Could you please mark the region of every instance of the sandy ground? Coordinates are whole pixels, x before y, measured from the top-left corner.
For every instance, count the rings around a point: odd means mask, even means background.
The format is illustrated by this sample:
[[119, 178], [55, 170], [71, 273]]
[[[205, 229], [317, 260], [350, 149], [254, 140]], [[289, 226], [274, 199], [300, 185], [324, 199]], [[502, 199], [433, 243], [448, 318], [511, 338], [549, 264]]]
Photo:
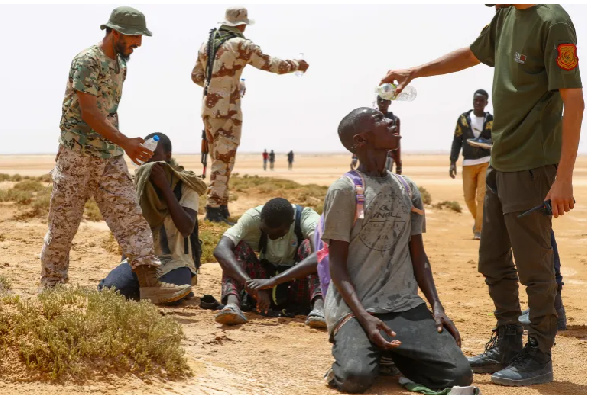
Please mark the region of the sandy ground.
[[[213, 321], [214, 312], [199, 309], [199, 297], [205, 293], [219, 297], [221, 272], [218, 264], [204, 264], [201, 269], [200, 284], [193, 289], [197, 297], [176, 308], [163, 308], [165, 312], [182, 324], [186, 336], [184, 347], [195, 377], [184, 381], [141, 380], [135, 377], [104, 379], [79, 384], [7, 383], [0, 375], [0, 394], [336, 394], [324, 385], [322, 377], [332, 361], [330, 345], [325, 332], [312, 330], [303, 325], [303, 316], [292, 319], [265, 319], [251, 314], [249, 323], [239, 327], [222, 327]], [[471, 239], [472, 219], [462, 199], [462, 182], [460, 176], [454, 181], [448, 177], [447, 155], [404, 155], [404, 173], [429, 190], [435, 203], [441, 201], [458, 201], [465, 208], [462, 214], [446, 210], [427, 209], [427, 232], [424, 236], [426, 250], [432, 263], [437, 287], [448, 314], [453, 318], [462, 335], [464, 354], [469, 355], [479, 353], [487, 342], [495, 323], [492, 304], [482, 277], [477, 271], [478, 242]], [[551, 384], [524, 388], [509, 388], [492, 385], [488, 376], [475, 375], [475, 383], [484, 394], [587, 394], [587, 158], [578, 159], [575, 177], [576, 208], [568, 216], [559, 218], [554, 224], [562, 263], [565, 282], [563, 294], [570, 329], [559, 333], [553, 355], [555, 381]], [[36, 294], [40, 273], [39, 254], [46, 229], [46, 220], [23, 222], [12, 219], [18, 210], [12, 205], [0, 204], [0, 273], [10, 278], [16, 292], [23, 295]], [[71, 254], [70, 280], [75, 283], [94, 287], [119, 260], [118, 254], [106, 250], [104, 240], [110, 236], [105, 222], [85, 222], [80, 226]], [[329, 184], [348, 169], [350, 157], [345, 155], [297, 155], [294, 171], [288, 171], [282, 154], [278, 154], [279, 161], [275, 171], [263, 171], [260, 155], [240, 155], [235, 168], [235, 172], [288, 178], [303, 183]], [[53, 156], [0, 156], [0, 173], [40, 175], [53, 168]], [[369, 394], [406, 394], [393, 377], [381, 377]], [[231, 205], [233, 214], [240, 214], [249, 207], [264, 202], [264, 198], [241, 197]], [[199, 156], [177, 156], [178, 162], [200, 173]], [[525, 291], [521, 289], [521, 306], [527, 307]]]

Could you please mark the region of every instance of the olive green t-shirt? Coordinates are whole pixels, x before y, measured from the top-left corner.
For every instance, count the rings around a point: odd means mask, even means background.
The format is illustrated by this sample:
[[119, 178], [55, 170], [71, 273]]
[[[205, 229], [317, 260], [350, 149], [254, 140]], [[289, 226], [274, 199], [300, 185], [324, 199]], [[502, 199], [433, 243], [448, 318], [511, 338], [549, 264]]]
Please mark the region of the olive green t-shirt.
[[501, 9], [469, 48], [481, 62], [494, 68], [492, 96], [494, 108], [494, 123], [492, 133], [493, 145], [491, 166], [502, 172], [512, 172], [532, 169], [546, 165], [559, 163], [561, 151], [562, 121], [563, 103], [558, 89], [582, 88], [576, 48], [577, 39], [574, 26], [568, 14], [559, 4], [539, 4], [527, 9], [521, 10], [511, 7]]

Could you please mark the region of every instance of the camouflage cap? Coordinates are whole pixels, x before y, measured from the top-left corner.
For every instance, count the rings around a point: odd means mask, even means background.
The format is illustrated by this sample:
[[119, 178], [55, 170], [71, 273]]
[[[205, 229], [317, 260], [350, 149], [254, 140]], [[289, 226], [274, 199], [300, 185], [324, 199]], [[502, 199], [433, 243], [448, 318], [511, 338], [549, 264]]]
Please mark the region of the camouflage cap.
[[101, 29], [111, 28], [125, 35], [141, 35], [152, 36], [152, 32], [147, 29], [144, 14], [138, 10], [127, 6], [122, 6], [114, 9], [111, 14], [108, 22], [100, 26]]
[[248, 19], [248, 13], [246, 8], [240, 7], [235, 7], [233, 8], [228, 8], [225, 13], [225, 21], [219, 23], [222, 25], [231, 26], [246, 25], [250, 25], [254, 24], [254, 20]]

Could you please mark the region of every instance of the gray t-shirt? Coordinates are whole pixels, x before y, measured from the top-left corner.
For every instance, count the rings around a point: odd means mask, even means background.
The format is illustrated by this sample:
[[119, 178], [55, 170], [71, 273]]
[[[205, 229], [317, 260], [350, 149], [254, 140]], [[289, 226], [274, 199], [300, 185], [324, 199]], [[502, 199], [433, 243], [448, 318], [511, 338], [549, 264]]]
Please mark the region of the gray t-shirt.
[[[415, 278], [408, 245], [411, 236], [424, 233], [424, 216], [410, 210], [412, 206], [422, 210], [423, 205], [418, 187], [410, 180], [405, 178], [411, 189], [411, 195], [394, 175], [388, 172], [385, 177], [372, 177], [362, 174], [365, 184], [364, 218], [354, 221], [356, 206], [356, 194], [354, 185], [348, 178], [343, 177], [334, 182], [328, 190], [325, 201], [323, 241], [337, 240], [349, 242], [347, 269], [359, 300], [368, 312], [375, 314], [407, 311], [425, 302], [418, 296], [418, 285]], [[333, 283], [329, 287], [325, 301], [325, 315], [329, 333], [333, 332], [338, 323], [351, 312]]]

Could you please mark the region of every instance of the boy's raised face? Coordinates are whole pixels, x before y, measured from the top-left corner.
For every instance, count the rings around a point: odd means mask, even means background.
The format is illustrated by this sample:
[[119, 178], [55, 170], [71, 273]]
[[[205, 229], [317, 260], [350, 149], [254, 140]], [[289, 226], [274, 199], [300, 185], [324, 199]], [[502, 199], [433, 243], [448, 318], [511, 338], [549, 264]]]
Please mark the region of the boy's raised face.
[[400, 136], [398, 126], [395, 125], [392, 120], [387, 118], [380, 112], [376, 111], [369, 115], [365, 115], [365, 132], [360, 134], [364, 140], [361, 146], [372, 149], [381, 150], [392, 150], [398, 148]]

